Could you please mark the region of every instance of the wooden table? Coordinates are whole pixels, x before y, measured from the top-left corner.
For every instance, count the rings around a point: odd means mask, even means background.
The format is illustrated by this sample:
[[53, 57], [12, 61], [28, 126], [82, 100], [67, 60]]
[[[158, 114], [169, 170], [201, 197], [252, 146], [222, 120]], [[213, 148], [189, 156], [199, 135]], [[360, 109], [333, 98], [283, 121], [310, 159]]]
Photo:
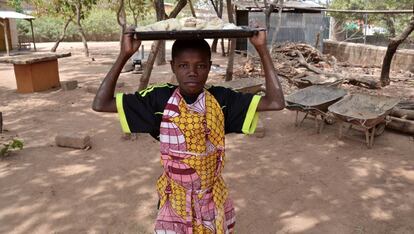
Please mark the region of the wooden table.
[[18, 93], [29, 93], [48, 90], [54, 88], [60, 87], [58, 65], [57, 58], [67, 57], [71, 56], [71, 53], [34, 53], [32, 54], [18, 55], [12, 56], [0, 57], [0, 63], [11, 63], [14, 65], [14, 69], [16, 80]]

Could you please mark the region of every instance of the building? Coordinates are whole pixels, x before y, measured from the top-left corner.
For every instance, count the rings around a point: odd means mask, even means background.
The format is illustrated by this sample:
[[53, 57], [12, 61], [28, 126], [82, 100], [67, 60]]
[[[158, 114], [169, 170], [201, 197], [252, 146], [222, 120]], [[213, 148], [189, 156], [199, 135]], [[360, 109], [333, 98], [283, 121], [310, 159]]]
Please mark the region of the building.
[[[6, 46], [4, 33], [4, 29], [1, 23], [2, 23], [7, 26], [7, 31], [10, 36], [8, 39], [9, 44], [11, 48], [17, 48], [18, 46], [18, 36], [16, 20], [14, 19], [4, 19], [0, 18], [0, 51], [6, 51]], [[13, 11], [14, 9], [10, 8], [7, 4], [7, 0], [0, 0], [0, 9], [3, 11], [9, 11], [9, 10]]]
[[[323, 38], [327, 38], [329, 35], [329, 19], [325, 17], [323, 11], [324, 7], [313, 2], [309, 1], [286, 1], [283, 6], [281, 21], [280, 23], [277, 9], [270, 15], [270, 29], [268, 33], [268, 46], [272, 43], [295, 42], [303, 42], [315, 46], [316, 42], [318, 41], [319, 48], [322, 48]], [[250, 20], [261, 22], [264, 27], [265, 25], [265, 15], [262, 9], [257, 7], [253, 1], [238, 1], [236, 4], [236, 19], [237, 25], [248, 25]], [[254, 51], [247, 42], [247, 39], [238, 39], [236, 49], [242, 51], [248, 50], [250, 52]], [[263, 2], [258, 2], [259, 6], [263, 6]], [[278, 31], [275, 34], [276, 28], [280, 26]]]

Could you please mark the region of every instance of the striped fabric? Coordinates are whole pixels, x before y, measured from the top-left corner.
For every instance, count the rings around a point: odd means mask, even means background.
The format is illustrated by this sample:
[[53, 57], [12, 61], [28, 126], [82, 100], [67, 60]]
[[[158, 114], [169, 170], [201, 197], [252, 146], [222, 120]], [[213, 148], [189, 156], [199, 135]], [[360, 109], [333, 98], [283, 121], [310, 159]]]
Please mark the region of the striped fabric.
[[221, 171], [224, 165], [224, 115], [219, 105], [213, 96], [207, 91], [202, 92], [192, 105], [187, 105], [177, 88], [168, 101], [163, 114], [160, 130], [161, 160], [164, 172], [157, 182], [157, 189], [160, 200], [160, 207], [155, 226], [155, 233], [181, 234], [202, 233], [228, 233], [233, 230], [235, 222], [235, 214], [232, 202], [228, 197], [228, 192], [221, 175]]

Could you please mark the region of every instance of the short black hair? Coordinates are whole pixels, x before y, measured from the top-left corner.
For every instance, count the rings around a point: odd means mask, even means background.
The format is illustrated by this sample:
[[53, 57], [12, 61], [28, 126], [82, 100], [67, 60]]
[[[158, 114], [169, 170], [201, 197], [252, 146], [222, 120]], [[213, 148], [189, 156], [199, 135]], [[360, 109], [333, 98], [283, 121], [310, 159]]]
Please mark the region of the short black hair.
[[183, 51], [187, 49], [192, 49], [200, 51], [208, 55], [209, 61], [211, 58], [211, 52], [209, 44], [203, 39], [179, 40], [181, 39], [174, 41], [172, 48], [172, 61], [176, 57]]

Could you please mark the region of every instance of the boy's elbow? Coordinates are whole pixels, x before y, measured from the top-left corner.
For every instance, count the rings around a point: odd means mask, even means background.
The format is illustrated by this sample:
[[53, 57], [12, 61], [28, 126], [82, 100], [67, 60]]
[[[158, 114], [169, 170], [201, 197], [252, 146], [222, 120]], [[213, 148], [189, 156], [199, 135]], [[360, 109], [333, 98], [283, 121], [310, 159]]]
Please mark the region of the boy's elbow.
[[103, 107], [94, 103], [92, 105], [92, 110], [96, 111], [97, 112], [102, 112], [105, 110], [102, 108]]
[[271, 108], [271, 110], [277, 111], [282, 110], [286, 107], [284, 106], [286, 106], [284, 101], [282, 102], [276, 102], [272, 103]]
[[117, 111], [117, 110], [116, 106], [114, 102], [105, 103], [96, 101], [94, 101], [92, 105], [92, 110], [93, 110], [97, 112], [103, 112], [116, 113]]
[[283, 110], [285, 107], [285, 103], [284, 99], [282, 100], [271, 100], [264, 98], [263, 99], [259, 105], [258, 111], [276, 111]]
[[106, 106], [102, 104], [104, 103], [97, 101], [96, 98], [93, 102], [92, 106], [92, 110], [93, 110], [97, 112], [107, 112], [107, 110], [105, 109], [108, 109], [104, 107]]

